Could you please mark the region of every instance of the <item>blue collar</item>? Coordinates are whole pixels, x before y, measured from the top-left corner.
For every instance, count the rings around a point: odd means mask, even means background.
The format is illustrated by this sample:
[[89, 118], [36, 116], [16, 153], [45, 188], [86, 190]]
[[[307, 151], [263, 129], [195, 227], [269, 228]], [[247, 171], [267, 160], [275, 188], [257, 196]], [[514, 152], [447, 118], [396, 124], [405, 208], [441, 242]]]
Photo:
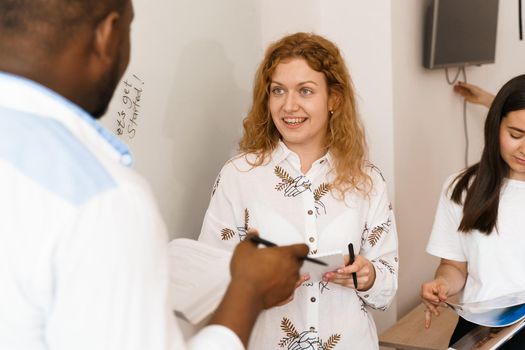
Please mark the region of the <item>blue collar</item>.
[[77, 116], [78, 116], [93, 128], [94, 128], [99, 135], [110, 144], [113, 149], [120, 155], [121, 162], [126, 166], [131, 167], [133, 163], [133, 157], [127, 145], [123, 142], [114, 134], [97, 122], [95, 118], [82, 108], [54, 91], [43, 85], [24, 77], [0, 71], [0, 79], [13, 82], [14, 83], [24, 85], [42, 94], [74, 111]]

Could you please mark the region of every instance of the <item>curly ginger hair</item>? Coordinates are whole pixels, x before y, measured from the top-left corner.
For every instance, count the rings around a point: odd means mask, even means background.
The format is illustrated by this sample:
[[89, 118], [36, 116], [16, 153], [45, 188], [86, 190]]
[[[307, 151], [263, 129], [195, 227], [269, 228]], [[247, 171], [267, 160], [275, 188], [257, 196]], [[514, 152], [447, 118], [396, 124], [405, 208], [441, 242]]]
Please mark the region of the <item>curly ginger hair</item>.
[[281, 136], [273, 122], [268, 104], [269, 100], [271, 79], [274, 72], [279, 63], [292, 59], [304, 59], [313, 70], [324, 74], [326, 81], [329, 95], [335, 95], [337, 103], [330, 118], [327, 132], [326, 147], [330, 152], [334, 160], [336, 174], [332, 187], [343, 196], [345, 192], [355, 189], [367, 194], [371, 184], [370, 176], [364, 171], [367, 149], [364, 131], [356, 109], [356, 103], [353, 86], [346, 66], [337, 46], [330, 41], [316, 34], [299, 32], [285, 37], [270, 45], [255, 75], [253, 95], [253, 102], [249, 112], [243, 123], [244, 131], [243, 136], [239, 144], [239, 148], [242, 153], [252, 153], [258, 155], [253, 166], [258, 166], [264, 163], [272, 152], [277, 146]]

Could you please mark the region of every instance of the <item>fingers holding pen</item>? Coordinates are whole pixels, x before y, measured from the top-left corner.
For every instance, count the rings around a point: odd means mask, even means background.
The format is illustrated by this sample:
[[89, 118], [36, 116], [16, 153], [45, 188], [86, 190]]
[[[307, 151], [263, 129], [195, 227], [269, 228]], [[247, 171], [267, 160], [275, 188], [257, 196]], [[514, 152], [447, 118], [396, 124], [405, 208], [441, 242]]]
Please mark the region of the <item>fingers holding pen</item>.
[[[357, 290], [368, 290], [373, 284], [375, 280], [375, 269], [372, 263], [367, 259], [360, 255], [358, 255], [353, 263], [346, 266], [335, 271], [326, 273], [323, 277], [323, 281], [332, 282], [351, 288], [355, 288], [352, 275], [354, 272], [357, 276]], [[348, 264], [349, 260], [348, 256], [345, 256], [345, 262]]]
[[[307, 245], [303, 244], [299, 244], [277, 247], [274, 243], [262, 240], [272, 246], [265, 248], [258, 248], [257, 242], [253, 242], [252, 238], [257, 236], [257, 230], [250, 229], [244, 241], [237, 245], [230, 266], [232, 279], [243, 285], [247, 290], [251, 289], [254, 294], [261, 300], [264, 308], [269, 308], [285, 301], [290, 297], [299, 283], [299, 270], [302, 263], [302, 258], [307, 255], [309, 249]], [[253, 261], [258, 261], [257, 269], [253, 269], [252, 264]]]

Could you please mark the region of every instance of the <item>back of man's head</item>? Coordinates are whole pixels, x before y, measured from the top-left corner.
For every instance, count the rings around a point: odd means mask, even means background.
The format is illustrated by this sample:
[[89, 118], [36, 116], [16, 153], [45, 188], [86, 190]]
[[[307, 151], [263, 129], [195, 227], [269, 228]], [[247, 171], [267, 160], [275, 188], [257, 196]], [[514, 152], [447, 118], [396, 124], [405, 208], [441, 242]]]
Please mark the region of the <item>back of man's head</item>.
[[31, 42], [32, 50], [40, 50], [44, 53], [55, 53], [65, 46], [75, 35], [77, 31], [86, 26], [93, 26], [111, 11], [122, 12], [128, 0], [0, 0], [0, 49], [2, 49], [2, 41], [6, 43], [11, 42], [23, 40], [27, 43]]
[[80, 106], [96, 117], [101, 116], [105, 111], [117, 84], [129, 61], [129, 31], [133, 15], [131, 0], [0, 0], [0, 71], [25, 77], [46, 86]]

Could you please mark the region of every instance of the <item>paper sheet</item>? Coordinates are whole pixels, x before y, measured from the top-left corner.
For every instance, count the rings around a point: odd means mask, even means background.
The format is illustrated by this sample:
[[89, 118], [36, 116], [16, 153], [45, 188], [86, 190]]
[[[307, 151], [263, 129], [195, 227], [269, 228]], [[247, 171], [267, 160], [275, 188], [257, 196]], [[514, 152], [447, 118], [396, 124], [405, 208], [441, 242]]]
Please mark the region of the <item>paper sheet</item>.
[[218, 306], [225, 292], [230, 279], [229, 268], [232, 253], [219, 249], [191, 239], [177, 239], [170, 242], [168, 246], [170, 267], [170, 277], [173, 309], [181, 314], [192, 324], [197, 324], [211, 314]]
[[459, 303], [447, 302], [446, 304], [455, 311], [458, 315], [471, 322], [481, 325], [491, 327], [502, 327], [510, 325], [524, 318], [525, 318], [525, 292], [522, 291], [492, 299], [483, 301], [468, 303]]
[[310, 281], [320, 281], [325, 273], [328, 272], [334, 271], [344, 266], [344, 259], [343, 255], [341, 251], [334, 251], [336, 252], [325, 253], [327, 254], [311, 255], [310, 257], [320, 260], [328, 264], [325, 266], [313, 263], [309, 261], [305, 260], [301, 269], [300, 272], [301, 275], [307, 273], [310, 275]]

